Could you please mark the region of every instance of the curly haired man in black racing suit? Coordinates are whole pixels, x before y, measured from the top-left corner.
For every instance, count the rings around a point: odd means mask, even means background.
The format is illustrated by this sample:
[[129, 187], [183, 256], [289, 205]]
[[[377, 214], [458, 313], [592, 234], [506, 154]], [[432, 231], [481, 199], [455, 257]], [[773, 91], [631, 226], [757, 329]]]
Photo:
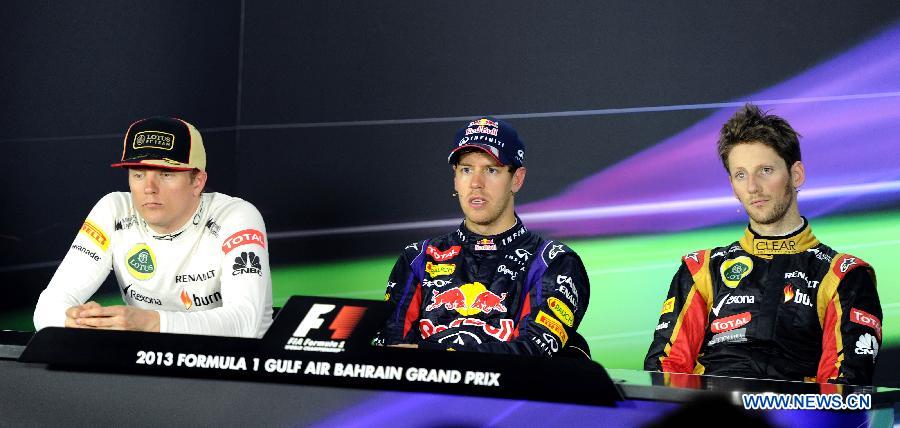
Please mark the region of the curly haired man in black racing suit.
[[380, 335], [379, 341], [387, 345], [486, 352], [552, 356], [565, 346], [577, 328], [587, 308], [589, 296], [589, 283], [583, 264], [577, 254], [560, 242], [544, 239], [528, 230], [514, 212], [514, 196], [524, 184], [524, 147], [515, 130], [506, 122], [487, 117], [473, 121], [458, 131], [448, 160], [453, 169], [455, 190], [465, 218], [457, 230], [441, 236], [408, 245], [397, 261], [390, 276], [385, 297], [391, 308], [390, 316]]
[[748, 104], [723, 125], [717, 149], [729, 176], [734, 193], [749, 215], [749, 225], [740, 240], [726, 246], [693, 252], [683, 257], [683, 261], [671, 284], [644, 366], [645, 370], [834, 383], [870, 384], [882, 337], [882, 312], [877, 293], [874, 269], [860, 258], [833, 250], [816, 239], [807, 220], [800, 215], [797, 204], [797, 190], [805, 181], [805, 169], [801, 161], [798, 136], [788, 123], [778, 116], [769, 115]]

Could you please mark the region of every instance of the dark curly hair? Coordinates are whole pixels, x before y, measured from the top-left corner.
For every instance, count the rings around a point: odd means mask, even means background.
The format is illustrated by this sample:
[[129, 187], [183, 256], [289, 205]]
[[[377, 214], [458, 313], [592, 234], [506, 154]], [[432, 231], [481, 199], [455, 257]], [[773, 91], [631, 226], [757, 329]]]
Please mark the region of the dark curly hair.
[[799, 142], [799, 135], [787, 121], [780, 117], [760, 110], [758, 106], [748, 103], [739, 110], [722, 126], [717, 144], [718, 152], [724, 167], [728, 171], [728, 157], [732, 148], [738, 144], [751, 143], [761, 143], [773, 149], [785, 162], [789, 170], [796, 161], [801, 161], [801, 154]]

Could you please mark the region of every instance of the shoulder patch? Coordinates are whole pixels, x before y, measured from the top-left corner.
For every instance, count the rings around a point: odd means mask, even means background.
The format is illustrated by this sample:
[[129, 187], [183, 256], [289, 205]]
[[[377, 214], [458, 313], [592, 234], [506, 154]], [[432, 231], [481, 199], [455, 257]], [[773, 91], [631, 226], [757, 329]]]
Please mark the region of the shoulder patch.
[[548, 266], [563, 253], [572, 253], [573, 251], [568, 247], [560, 242], [551, 240], [546, 242], [541, 254], [542, 261]]
[[699, 272], [702, 267], [707, 256], [707, 250], [699, 250], [688, 254], [687, 254], [681, 258], [687, 266], [691, 274], [691, 275], [695, 275]]
[[832, 268], [833, 272], [839, 279], [843, 279], [846, 274], [856, 268], [862, 266], [870, 266], [865, 262], [859, 258], [849, 254], [840, 254], [833, 263]]

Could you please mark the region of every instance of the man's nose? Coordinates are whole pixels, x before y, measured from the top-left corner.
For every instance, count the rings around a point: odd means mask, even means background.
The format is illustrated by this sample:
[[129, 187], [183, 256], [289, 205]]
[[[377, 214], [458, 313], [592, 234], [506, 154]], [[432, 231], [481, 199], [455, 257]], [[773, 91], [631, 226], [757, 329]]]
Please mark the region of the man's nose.
[[472, 173], [472, 177], [470, 181], [470, 187], [473, 188], [483, 188], [484, 184], [484, 177], [482, 173], [477, 173], [477, 172], [473, 174]]
[[747, 182], [747, 189], [748, 193], [754, 194], [759, 192], [760, 190], [760, 186], [758, 181], [754, 176], [750, 175]]
[[144, 181], [144, 192], [147, 194], [154, 194], [158, 193], [158, 176], [154, 173], [148, 172]]

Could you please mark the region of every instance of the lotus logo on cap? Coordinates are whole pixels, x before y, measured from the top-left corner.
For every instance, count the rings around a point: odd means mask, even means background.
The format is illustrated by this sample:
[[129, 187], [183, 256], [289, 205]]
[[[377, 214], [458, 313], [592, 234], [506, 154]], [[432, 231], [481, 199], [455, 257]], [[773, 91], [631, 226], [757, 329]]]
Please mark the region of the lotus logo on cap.
[[143, 131], [136, 134], [133, 141], [133, 148], [138, 149], [151, 148], [165, 150], [172, 150], [174, 145], [175, 137], [173, 134], [159, 131]]
[[136, 121], [130, 125], [122, 142], [124, 146], [120, 162], [110, 165], [114, 167], [153, 167], [185, 171], [191, 169], [205, 170], [206, 164], [206, 155], [201, 135], [194, 126], [180, 119], [168, 117], [156, 116]]

